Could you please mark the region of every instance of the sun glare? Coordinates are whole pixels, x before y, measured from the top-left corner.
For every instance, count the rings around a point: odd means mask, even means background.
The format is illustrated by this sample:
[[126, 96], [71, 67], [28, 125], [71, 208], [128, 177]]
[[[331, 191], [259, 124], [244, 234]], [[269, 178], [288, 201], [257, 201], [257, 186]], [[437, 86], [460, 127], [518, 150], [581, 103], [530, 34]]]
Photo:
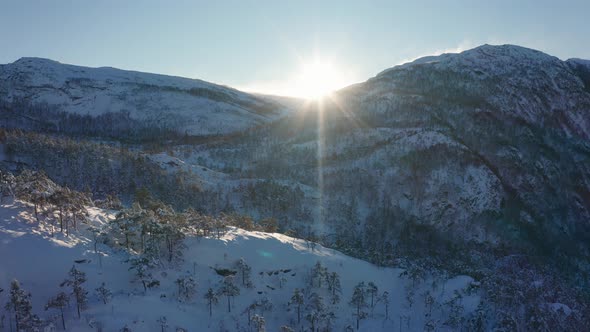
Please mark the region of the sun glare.
[[332, 62], [316, 59], [312, 61], [303, 63], [294, 83], [295, 94], [308, 99], [316, 99], [322, 97], [339, 88], [343, 87], [346, 83], [341, 71], [340, 72]]

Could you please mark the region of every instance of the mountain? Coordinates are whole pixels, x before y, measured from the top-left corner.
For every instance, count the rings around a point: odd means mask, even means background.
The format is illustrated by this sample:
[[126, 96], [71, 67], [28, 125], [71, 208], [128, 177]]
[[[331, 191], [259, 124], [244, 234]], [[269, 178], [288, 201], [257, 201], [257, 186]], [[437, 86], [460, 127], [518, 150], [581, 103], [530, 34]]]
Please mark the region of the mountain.
[[[379, 251], [375, 246], [397, 246], [400, 232], [405, 230], [421, 236], [413, 227], [426, 228], [451, 243], [481, 243], [497, 248], [508, 245], [540, 253], [553, 252], [588, 255], [587, 241], [590, 237], [590, 100], [587, 60], [564, 61], [538, 51], [512, 45], [484, 45], [461, 53], [427, 57], [385, 70], [367, 81], [338, 91], [322, 103], [302, 106], [299, 111], [245, 132], [224, 137], [221, 141], [183, 144], [175, 143], [165, 147], [167, 154], [149, 151], [145, 156], [178, 182], [194, 184], [206, 192], [196, 205], [214, 214], [222, 210], [234, 210], [261, 218], [271, 216], [282, 219], [284, 229], [310, 229], [329, 236], [331, 244], [355, 243]], [[162, 92], [161, 98], [173, 94], [170, 104], [181, 103], [180, 95], [201, 101], [206, 99], [184, 93], [194, 84], [211, 89], [228, 89], [197, 81], [106, 69], [82, 69], [46, 61], [25, 59], [3, 68], [2, 75], [11, 78], [3, 85], [8, 95], [61, 96], [63, 92], [34, 87], [20, 89], [8, 88], [14, 82], [40, 80], [35, 86], [60, 86], [70, 92], [76, 90], [65, 87], [87, 83], [66, 83], [62, 77], [94, 77], [93, 81], [113, 84], [104, 91], [126, 91], [123, 101], [135, 101], [148, 95], [138, 85], [173, 87], [180, 90]], [[17, 160], [43, 169], [76, 188], [100, 188], [101, 192], [134, 186], [113, 183], [109, 189], [84, 176], [75, 181], [69, 174], [68, 167], [52, 170], [52, 157], [44, 153], [58, 142], [39, 146], [37, 152], [30, 153], [30, 142], [22, 141], [11, 148], [27, 155]], [[42, 69], [24, 74], [7, 74], [30, 62]], [[154, 114], [170, 114], [159, 110], [160, 101], [155, 99], [144, 106]], [[101, 106], [86, 93], [82, 99], [94, 111]], [[227, 126], [222, 132], [243, 124], [223, 115]], [[72, 162], [76, 170], [85, 161]]]
[[0, 101], [9, 102], [18, 101], [33, 105], [43, 105], [54, 110], [82, 116], [88, 115], [93, 118], [110, 115], [121, 122], [134, 120], [143, 126], [169, 129], [183, 134], [196, 135], [211, 135], [224, 134], [244, 130], [276, 119], [288, 113], [288, 108], [270, 99], [252, 95], [231, 88], [193, 79], [121, 70], [108, 67], [92, 68], [63, 64], [51, 60], [39, 58], [22, 58], [11, 64], [0, 65]]
[[377, 251], [385, 243], [391, 247], [399, 246], [399, 233], [408, 232], [419, 237], [429, 234], [453, 243], [478, 243], [485, 246], [518, 248], [544, 255], [554, 253], [588, 256], [590, 232], [590, 98], [586, 73], [587, 62], [576, 60], [563, 61], [538, 51], [511, 45], [485, 45], [465, 52], [425, 58], [386, 70], [365, 82], [344, 89], [325, 99], [321, 107], [312, 107], [222, 145], [194, 151], [195, 157], [219, 155], [215, 152], [233, 147], [234, 155], [211, 160], [208, 165], [214, 168], [217, 162], [237, 171], [232, 177], [272, 179], [276, 181], [290, 181], [314, 188], [316, 193], [303, 199], [302, 206], [312, 211], [313, 218], [332, 232], [350, 235], [351, 228], [356, 230], [353, 243], [361, 242]]
[[[392, 204], [408, 206], [411, 215], [427, 223], [455, 227], [456, 231], [486, 234], [484, 229], [517, 228], [519, 242], [524, 237], [532, 241], [541, 241], [548, 251], [555, 250], [555, 234], [567, 234], [566, 238], [589, 239], [590, 225], [587, 221], [590, 216], [590, 98], [588, 82], [573, 65], [575, 61], [563, 61], [538, 51], [511, 45], [493, 46], [485, 45], [462, 53], [425, 58], [384, 71], [365, 83], [339, 93], [350, 112], [372, 127], [389, 128], [393, 140], [377, 153], [385, 153], [382, 159], [393, 159], [384, 182], [395, 183], [390, 197]], [[577, 247], [571, 252], [588, 251]], [[500, 239], [506, 239], [506, 233], [501, 233]], [[567, 241], [561, 245], [570, 246], [572, 242]]]

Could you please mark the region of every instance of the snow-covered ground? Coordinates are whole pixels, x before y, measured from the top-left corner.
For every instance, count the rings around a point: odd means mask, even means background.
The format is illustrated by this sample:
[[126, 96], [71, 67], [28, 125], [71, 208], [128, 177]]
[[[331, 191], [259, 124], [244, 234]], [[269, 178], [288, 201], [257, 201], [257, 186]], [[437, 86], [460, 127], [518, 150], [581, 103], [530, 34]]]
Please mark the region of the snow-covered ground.
[[[133, 276], [126, 261], [130, 256], [127, 252], [102, 245], [98, 247], [100, 254], [94, 254], [93, 240], [87, 227], [104, 225], [114, 214], [95, 208], [89, 208], [89, 221], [68, 237], [58, 232], [53, 238], [44, 223], [38, 225], [32, 213], [32, 207], [20, 202], [4, 202], [0, 208], [0, 287], [8, 290], [11, 280], [17, 278], [24, 289], [31, 292], [35, 312], [45, 320], [57, 312], [43, 310], [47, 300], [60, 291], [60, 284], [74, 264], [87, 274], [86, 288], [89, 292], [89, 306], [78, 320], [73, 301], [66, 313], [66, 324], [71, 331], [96, 331], [98, 324], [102, 324], [104, 331], [117, 331], [126, 325], [133, 331], [162, 331], [157, 319], [165, 315], [171, 332], [178, 326], [193, 331], [250, 331], [245, 310], [249, 304], [266, 297], [273, 304], [273, 308], [264, 312], [267, 331], [278, 331], [280, 326], [288, 325], [298, 330], [308, 328], [309, 324], [303, 317], [299, 326], [295, 310], [287, 305], [295, 288], [306, 289], [306, 297], [313, 291], [326, 295], [327, 290], [310, 289], [309, 282], [310, 268], [319, 261], [331, 272], [339, 273], [342, 286], [341, 302], [333, 307], [325, 295], [326, 304], [335, 312], [334, 330], [341, 331], [347, 326], [355, 327], [354, 310], [349, 304], [354, 285], [362, 281], [375, 283], [381, 292], [388, 291], [390, 300], [389, 319], [385, 319], [383, 302], [377, 304], [360, 326], [361, 331], [385, 331], [398, 330], [401, 316], [410, 316], [409, 322], [403, 317], [403, 330], [423, 330], [427, 311], [424, 299], [428, 290], [435, 301], [430, 317], [440, 330], [451, 330], [444, 324], [448, 310], [444, 304], [459, 293], [466, 315], [474, 310], [480, 300], [476, 295], [466, 291], [474, 280], [466, 275], [447, 278], [427, 276], [412, 287], [413, 281], [406, 276], [400, 276], [405, 270], [392, 268], [380, 268], [364, 261], [348, 257], [339, 252], [283, 235], [248, 231], [232, 228], [220, 239], [187, 236], [185, 240], [184, 263], [177, 267], [152, 271], [162, 286], [144, 292], [140, 284], [131, 283]], [[203, 297], [209, 287], [217, 289], [222, 279], [213, 268], [230, 268], [241, 257], [252, 267], [252, 288], [240, 287], [241, 294], [235, 297], [232, 304], [232, 313], [227, 313], [227, 300], [221, 296], [210, 318], [206, 301]], [[180, 303], [176, 298], [176, 279], [186, 275], [194, 276], [198, 284], [197, 295], [187, 303]], [[104, 282], [113, 294], [113, 300], [105, 305], [94, 294], [94, 289]], [[412, 289], [413, 305], [409, 308], [407, 298], [408, 289]], [[0, 297], [2, 304], [8, 299], [5, 292]]]

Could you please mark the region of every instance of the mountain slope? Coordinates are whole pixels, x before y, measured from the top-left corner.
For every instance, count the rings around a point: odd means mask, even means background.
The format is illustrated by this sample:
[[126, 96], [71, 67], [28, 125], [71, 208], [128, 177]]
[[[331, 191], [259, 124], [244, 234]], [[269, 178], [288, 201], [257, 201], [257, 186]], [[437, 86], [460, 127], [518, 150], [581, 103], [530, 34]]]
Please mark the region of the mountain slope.
[[209, 164], [223, 163], [226, 168], [241, 169], [242, 176], [288, 180], [314, 187], [322, 194], [321, 207], [311, 198], [305, 206], [315, 210], [314, 218], [330, 225], [334, 233], [348, 234], [352, 226], [357, 229], [357, 239], [376, 249], [385, 243], [393, 247], [404, 241], [398, 234], [408, 227], [417, 236], [421, 236], [415, 226], [426, 227], [451, 243], [483, 243], [501, 247], [506, 245], [545, 254], [569, 254], [587, 257], [590, 234], [590, 100], [582, 70], [572, 68], [573, 60], [566, 62], [538, 51], [511, 45], [494, 46], [486, 45], [458, 54], [447, 54], [422, 59], [386, 70], [365, 82], [343, 89], [324, 101], [321, 109], [311, 108], [225, 145], [194, 152], [203, 158], [218, 155], [230, 146], [240, 152], [233, 159], [226, 154]]
[[[425, 148], [412, 150], [414, 154], [429, 151], [424, 157], [414, 160], [425, 183], [420, 186], [427, 197], [424, 203], [417, 202], [423, 211], [433, 211], [438, 216], [466, 209], [470, 219], [485, 210], [501, 212], [500, 221], [508, 221], [535, 241], [546, 241], [546, 235], [564, 232], [570, 236], [587, 238], [589, 234], [590, 203], [587, 199], [590, 187], [590, 144], [590, 97], [580, 76], [567, 63], [538, 51], [511, 45], [494, 46], [486, 45], [459, 54], [447, 54], [392, 68], [365, 83], [359, 90], [355, 112], [377, 113], [384, 125], [409, 127], [418, 124], [421, 129], [442, 136], [436, 140], [427, 140], [436, 150]], [[495, 184], [475, 191], [481, 193], [469, 207], [462, 204], [461, 196], [448, 200], [444, 192], [467, 192], [469, 196], [469, 184], [455, 185], [457, 177], [462, 177], [464, 181], [474, 177], [477, 182]], [[485, 202], [490, 202], [484, 210], [472, 209]], [[458, 218], [451, 214], [446, 219], [448, 223]], [[475, 178], [470, 169], [482, 170]], [[454, 176], [447, 172], [453, 169], [457, 171]]]
[[[74, 305], [66, 309], [66, 326], [73, 331], [96, 331], [99, 323], [105, 331], [115, 331], [127, 325], [131, 330], [162, 331], [157, 319], [165, 315], [170, 328], [180, 327], [193, 331], [235, 331], [248, 330], [246, 307], [257, 301], [268, 299], [271, 304], [266, 309], [256, 308], [251, 312], [265, 317], [267, 330], [276, 331], [283, 325], [305, 328], [310, 324], [303, 318], [299, 325], [294, 307], [288, 308], [288, 303], [295, 288], [323, 293], [324, 289], [315, 289], [308, 286], [309, 271], [317, 261], [340, 276], [343, 294], [340, 303], [327, 307], [336, 314], [331, 323], [334, 330], [340, 330], [349, 325], [354, 326], [353, 308], [347, 304], [354, 286], [361, 281], [375, 282], [380, 292], [387, 291], [390, 295], [389, 319], [385, 319], [383, 306], [380, 302], [361, 324], [362, 330], [389, 331], [398, 325], [399, 316], [407, 315], [407, 329], [421, 330], [427, 316], [441, 325], [442, 330], [449, 330], [443, 323], [448, 313], [438, 306], [461, 294], [462, 315], [468, 316], [479, 303], [478, 294], [467, 291], [474, 279], [466, 276], [443, 277], [426, 275], [413, 286], [409, 296], [413, 302], [409, 309], [402, 301], [408, 288], [417, 282], [401, 275], [404, 270], [378, 267], [320, 246], [312, 247], [305, 241], [278, 234], [245, 231], [233, 228], [219, 239], [190, 236], [186, 239], [185, 260], [181, 266], [155, 269], [153, 273], [160, 281], [160, 287], [144, 292], [140, 284], [133, 283], [133, 275], [126, 260], [134, 256], [102, 244], [98, 245], [99, 253], [95, 255], [89, 226], [104, 227], [112, 214], [92, 207], [89, 221], [68, 237], [58, 233], [52, 237], [46, 223], [38, 224], [27, 205], [17, 201], [0, 205], [0, 288], [8, 289], [10, 281], [16, 277], [23, 288], [32, 293], [34, 311], [49, 322], [53, 313], [43, 311], [46, 301], [63, 289], [59, 285], [73, 265], [87, 274], [88, 281], [83, 285], [89, 291], [89, 306], [80, 319], [76, 317]], [[241, 293], [232, 300], [232, 312], [228, 314], [226, 299], [220, 296], [219, 303], [213, 306], [213, 316], [209, 317], [207, 302], [203, 297], [209, 288], [217, 289], [223, 279], [213, 268], [233, 268], [235, 261], [243, 257], [252, 269], [252, 289], [240, 285]], [[187, 302], [178, 302], [176, 279], [188, 275], [194, 277], [198, 283], [196, 295]], [[104, 305], [94, 294], [94, 290], [104, 282], [114, 295], [110, 303]], [[425, 316], [428, 305], [423, 304], [422, 293], [427, 291], [431, 293], [436, 304], [431, 314]], [[308, 311], [306, 305], [302, 310], [303, 316]], [[55, 326], [61, 323], [55, 319]]]
[[242, 130], [274, 120], [284, 115], [288, 108], [272, 100], [252, 95], [233, 89], [198, 80], [169, 76], [121, 70], [113, 68], [92, 68], [62, 64], [52, 60], [37, 58], [22, 58], [12, 64], [0, 65], [0, 101], [11, 102], [16, 100], [28, 103], [32, 105], [45, 104], [57, 110], [80, 115], [89, 115], [94, 118], [101, 115], [114, 114], [123, 120], [130, 118], [149, 126], [171, 129], [182, 134], [201, 135], [223, 134]]

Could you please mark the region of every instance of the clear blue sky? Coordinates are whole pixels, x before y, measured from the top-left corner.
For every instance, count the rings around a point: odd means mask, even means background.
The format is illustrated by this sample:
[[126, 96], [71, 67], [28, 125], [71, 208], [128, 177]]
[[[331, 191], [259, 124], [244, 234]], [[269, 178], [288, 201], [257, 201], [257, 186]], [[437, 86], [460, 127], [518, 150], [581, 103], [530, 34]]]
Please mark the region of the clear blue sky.
[[423, 55], [470, 48], [485, 43], [511, 43], [538, 49], [563, 59], [571, 57], [590, 58], [590, 1], [503, 1], [321, 1], [249, 0], [237, 1], [87, 1], [83, 0], [59, 1], [0, 0], [0, 63], [10, 63], [23, 56], [47, 57], [61, 62], [91, 66], [107, 66], [197, 78], [241, 88], [275, 92], [288, 89], [285, 84], [300, 70], [301, 62], [319, 56], [332, 62], [346, 84], [365, 80], [386, 68]]

